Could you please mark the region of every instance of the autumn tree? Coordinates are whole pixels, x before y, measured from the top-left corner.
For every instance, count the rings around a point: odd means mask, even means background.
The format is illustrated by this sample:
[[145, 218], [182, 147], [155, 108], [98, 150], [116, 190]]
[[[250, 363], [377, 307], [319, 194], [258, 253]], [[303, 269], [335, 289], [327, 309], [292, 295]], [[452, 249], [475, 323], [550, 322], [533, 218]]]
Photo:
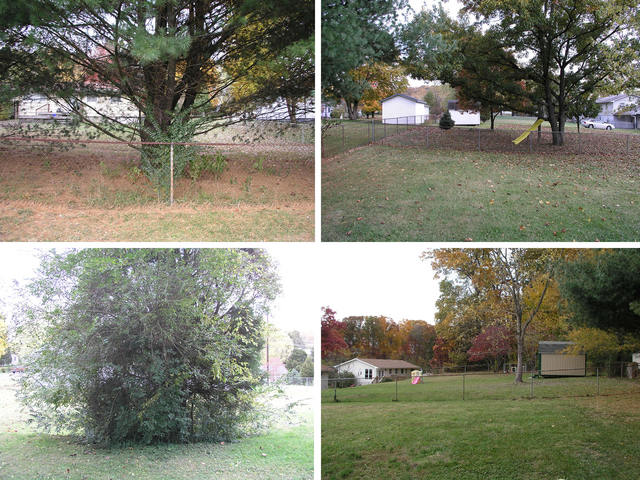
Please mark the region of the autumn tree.
[[[467, 288], [475, 297], [471, 303], [475, 307], [483, 305], [487, 312], [492, 312], [491, 305], [495, 304], [499, 306], [494, 315], [493, 323], [505, 325], [515, 333], [518, 365], [515, 382], [522, 382], [524, 346], [529, 325], [535, 318], [541, 307], [551, 281], [555, 257], [558, 253], [550, 250], [534, 249], [442, 249], [422, 255], [424, 259], [432, 260], [432, 266], [438, 275], [453, 276]], [[543, 283], [542, 289], [534, 293], [531, 286], [540, 279]], [[526, 297], [533, 296], [531, 306], [527, 307]]]
[[344, 101], [351, 102], [348, 111], [351, 112], [357, 111], [359, 102], [362, 102], [362, 111], [366, 114], [370, 114], [374, 116], [376, 112], [382, 112], [381, 100], [394, 94], [404, 92], [408, 85], [408, 81], [403, 68], [397, 65], [388, 64], [380, 62], [364, 65], [352, 71], [351, 75], [355, 81], [366, 85], [360, 98], [353, 97]]
[[9, 349], [8, 333], [8, 329], [3, 315], [0, 314], [0, 357], [4, 356]]
[[507, 327], [500, 325], [491, 325], [483, 330], [479, 335], [474, 338], [473, 344], [467, 353], [470, 361], [482, 361], [486, 360], [488, 364], [493, 366], [493, 370], [497, 371], [501, 362], [511, 353], [513, 346], [513, 336]]
[[322, 307], [321, 330], [321, 355], [323, 359], [329, 359], [338, 355], [348, 347], [344, 340], [342, 334], [344, 327], [335, 317], [336, 312], [328, 307]]

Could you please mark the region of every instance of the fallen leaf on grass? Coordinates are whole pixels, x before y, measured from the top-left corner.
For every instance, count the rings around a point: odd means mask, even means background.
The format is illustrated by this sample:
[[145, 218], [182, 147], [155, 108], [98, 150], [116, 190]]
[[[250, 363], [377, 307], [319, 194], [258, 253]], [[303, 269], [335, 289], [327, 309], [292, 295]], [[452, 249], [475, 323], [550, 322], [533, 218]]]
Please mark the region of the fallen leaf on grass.
[[350, 231], [349, 230], [346, 234], [346, 235], [350, 236], [352, 232]]
[[519, 228], [519, 230], [520, 230], [522, 231], [526, 229], [527, 228], [523, 225], [522, 224]]
[[470, 237], [468, 237], [463, 240], [466, 242], [471, 242], [474, 240]]
[[361, 221], [363, 218], [364, 217], [357, 217], [357, 221]]

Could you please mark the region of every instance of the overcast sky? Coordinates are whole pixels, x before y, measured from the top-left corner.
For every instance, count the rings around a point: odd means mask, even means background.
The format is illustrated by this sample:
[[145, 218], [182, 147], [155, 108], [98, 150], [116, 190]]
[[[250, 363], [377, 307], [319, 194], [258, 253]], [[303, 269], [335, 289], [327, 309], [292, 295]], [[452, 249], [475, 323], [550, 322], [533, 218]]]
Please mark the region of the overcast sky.
[[[385, 244], [333, 245], [278, 244], [265, 248], [277, 263], [282, 285], [282, 293], [275, 302], [269, 321], [286, 331], [297, 330], [308, 335], [318, 334], [322, 306], [329, 306], [336, 311], [339, 318], [351, 315], [385, 315], [396, 319], [421, 319], [432, 323], [439, 284], [434, 279], [429, 263], [419, 260], [420, 253], [425, 249], [417, 246]], [[9, 316], [17, 299], [13, 291], [14, 282], [23, 285], [33, 276], [39, 264], [37, 253], [48, 250], [29, 245], [3, 243], [0, 248], [0, 311]]]
[[435, 304], [439, 291], [430, 263], [420, 260], [420, 254], [426, 249], [412, 244], [376, 244], [338, 245], [324, 244], [315, 249], [320, 252], [320, 256], [315, 283], [321, 306], [328, 306], [337, 312], [338, 319], [353, 315], [385, 315], [397, 320], [405, 319], [422, 320], [434, 323]]

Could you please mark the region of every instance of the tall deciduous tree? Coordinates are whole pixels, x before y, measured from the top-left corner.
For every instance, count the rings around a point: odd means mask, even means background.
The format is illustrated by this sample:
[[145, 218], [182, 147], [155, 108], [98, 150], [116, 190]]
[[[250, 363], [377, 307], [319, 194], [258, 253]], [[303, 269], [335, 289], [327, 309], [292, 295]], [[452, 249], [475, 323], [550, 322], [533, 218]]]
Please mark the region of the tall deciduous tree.
[[336, 312], [328, 307], [323, 307], [322, 310], [323, 314], [321, 320], [321, 354], [323, 359], [329, 359], [339, 355], [343, 350], [347, 348], [347, 344], [343, 338], [342, 334], [344, 327], [335, 317]]
[[[419, 78], [438, 78], [444, 81], [454, 80], [469, 64], [464, 45], [467, 38], [478, 34], [487, 39], [485, 43], [491, 50], [472, 51], [479, 62], [487, 62], [488, 74], [492, 72], [499, 77], [496, 85], [501, 93], [508, 93], [504, 87], [521, 80], [526, 84], [520, 99], [527, 100], [524, 110], [548, 120], [552, 128], [554, 145], [563, 145], [563, 134], [571, 103], [590, 96], [599, 88], [616, 84], [621, 85], [633, 77], [634, 62], [637, 58], [637, 49], [633, 47], [636, 37], [637, 3], [631, 0], [539, 0], [524, 2], [516, 2], [485, 0], [463, 0], [463, 11], [466, 15], [461, 23], [450, 20], [442, 9], [424, 12], [408, 25], [405, 35], [405, 55], [410, 71], [412, 66]], [[509, 102], [503, 105], [517, 111], [522, 108]], [[483, 74], [485, 80], [491, 78]]]
[[47, 256], [29, 290], [35, 301], [25, 306], [20, 330], [36, 341], [32, 353], [25, 361], [28, 367], [22, 382], [21, 397], [40, 426], [82, 434], [89, 441], [108, 443], [137, 442], [180, 442], [232, 438], [241, 434], [251, 413], [255, 388], [260, 379], [259, 358], [263, 342], [263, 317], [279, 289], [277, 277], [269, 258], [261, 250], [125, 249], [111, 250], [89, 249]]
[[[438, 274], [456, 276], [459, 282], [463, 282], [474, 296], [469, 303], [475, 308], [482, 307], [490, 315], [494, 315], [493, 323], [502, 324], [512, 329], [516, 338], [518, 367], [515, 382], [522, 382], [523, 356], [527, 331], [529, 326], [540, 310], [551, 281], [555, 257], [558, 253], [550, 250], [534, 249], [442, 249], [424, 255], [423, 257], [432, 260], [432, 265]], [[543, 281], [542, 290], [536, 290], [531, 287], [538, 281]], [[527, 301], [527, 296], [533, 296], [532, 301]], [[492, 304], [498, 307], [495, 311], [491, 308]]]

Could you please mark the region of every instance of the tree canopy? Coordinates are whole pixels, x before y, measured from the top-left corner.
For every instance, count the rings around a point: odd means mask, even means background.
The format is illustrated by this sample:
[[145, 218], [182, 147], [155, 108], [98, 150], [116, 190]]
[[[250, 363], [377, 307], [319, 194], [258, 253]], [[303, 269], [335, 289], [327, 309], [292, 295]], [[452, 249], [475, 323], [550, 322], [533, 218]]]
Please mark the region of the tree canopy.
[[486, 0], [463, 0], [462, 19], [458, 21], [449, 18], [442, 8], [420, 12], [403, 31], [403, 49], [408, 71], [416, 78], [435, 79], [459, 86], [467, 97], [491, 107], [501, 107], [536, 115], [549, 121], [554, 132], [553, 141], [557, 146], [562, 144], [565, 123], [575, 103], [581, 104], [596, 91], [623, 87], [635, 78], [634, 65], [637, 60], [637, 3], [630, 0], [539, 0], [524, 2], [513, 2]]
[[19, 331], [32, 340], [31, 353], [24, 361], [28, 367], [22, 381], [21, 397], [33, 417], [42, 428], [69, 431], [81, 435], [88, 441], [115, 444], [127, 442], [177, 442], [230, 439], [242, 434], [249, 426], [255, 389], [260, 380], [259, 360], [264, 341], [263, 318], [279, 289], [278, 279], [268, 256], [260, 250], [128, 249], [89, 249], [48, 255], [44, 258], [38, 275], [29, 288], [31, 300], [24, 306]]
[[[378, 62], [391, 62], [398, 56], [393, 33], [402, 10], [406, 5], [406, 0], [322, 0], [322, 42], [321, 46], [322, 58], [322, 67], [321, 72], [323, 94], [339, 101], [343, 99], [349, 104], [353, 105], [354, 100], [362, 98], [363, 92], [369, 87], [369, 83], [352, 75], [352, 71], [360, 67]], [[355, 115], [350, 112], [351, 119]]]

